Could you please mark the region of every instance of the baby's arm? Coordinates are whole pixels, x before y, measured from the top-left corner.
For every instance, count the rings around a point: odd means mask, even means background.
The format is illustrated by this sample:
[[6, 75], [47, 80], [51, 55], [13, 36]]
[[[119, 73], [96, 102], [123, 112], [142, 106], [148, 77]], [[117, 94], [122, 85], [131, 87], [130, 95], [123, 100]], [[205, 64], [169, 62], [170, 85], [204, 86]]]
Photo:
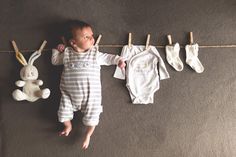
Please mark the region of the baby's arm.
[[51, 61], [53, 65], [62, 65], [63, 63], [64, 53], [64, 49], [65, 49], [64, 45], [60, 44], [57, 46], [57, 49], [52, 49], [52, 54]]
[[99, 65], [117, 65], [121, 68], [124, 68], [125, 67], [125, 63], [122, 57], [119, 57], [121, 56], [105, 53], [104, 53], [97, 51], [96, 54], [96, 58]]

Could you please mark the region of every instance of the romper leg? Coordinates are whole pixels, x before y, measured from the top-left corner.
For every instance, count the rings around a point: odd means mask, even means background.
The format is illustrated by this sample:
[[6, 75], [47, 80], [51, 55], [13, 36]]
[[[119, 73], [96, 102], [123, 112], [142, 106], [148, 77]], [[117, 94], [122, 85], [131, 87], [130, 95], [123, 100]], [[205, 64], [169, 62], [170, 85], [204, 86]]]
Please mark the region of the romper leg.
[[69, 121], [73, 119], [73, 109], [70, 97], [64, 93], [62, 91], [62, 94], [60, 104], [58, 111], [58, 120], [61, 122]]

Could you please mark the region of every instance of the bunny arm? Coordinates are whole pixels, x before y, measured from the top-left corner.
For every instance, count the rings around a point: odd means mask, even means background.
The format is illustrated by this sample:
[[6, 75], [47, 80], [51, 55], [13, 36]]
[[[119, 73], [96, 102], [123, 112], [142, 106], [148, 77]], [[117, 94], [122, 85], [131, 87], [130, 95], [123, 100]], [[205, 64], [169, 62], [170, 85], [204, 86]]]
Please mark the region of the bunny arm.
[[19, 80], [15, 82], [16, 86], [21, 87], [22, 87], [27, 83], [25, 81]]
[[34, 82], [35, 84], [40, 86], [43, 85], [43, 81], [41, 80], [35, 80]]

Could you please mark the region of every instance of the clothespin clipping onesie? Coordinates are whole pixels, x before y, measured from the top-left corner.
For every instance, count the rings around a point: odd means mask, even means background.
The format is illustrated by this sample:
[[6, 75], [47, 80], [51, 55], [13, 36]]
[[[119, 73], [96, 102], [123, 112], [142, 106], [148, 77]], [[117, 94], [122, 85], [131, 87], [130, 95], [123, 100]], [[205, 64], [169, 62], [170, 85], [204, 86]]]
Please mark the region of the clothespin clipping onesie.
[[202, 73], [204, 70], [204, 68], [200, 61], [198, 57], [199, 46], [198, 44], [193, 42], [193, 34], [194, 33], [190, 32], [190, 44], [185, 46], [186, 54], [186, 63], [194, 70], [198, 73]]
[[179, 57], [180, 46], [179, 43], [172, 44], [172, 42], [171, 35], [167, 35], [168, 40], [169, 44], [168, 46], [167, 44], [165, 48], [166, 52], [166, 58], [168, 63], [177, 71], [182, 71], [184, 66], [183, 65], [183, 64], [180, 58]]
[[150, 34], [148, 34], [147, 37], [146, 43], [145, 50], [148, 49], [150, 40]]
[[131, 48], [132, 42], [132, 33], [129, 33], [128, 40], [128, 47]]
[[41, 55], [41, 53], [47, 42], [45, 41], [44, 41], [39, 50], [36, 51], [32, 54], [27, 63], [23, 55], [20, 53], [15, 41], [12, 41], [12, 44], [14, 48], [16, 55], [17, 60], [23, 65], [23, 67], [20, 71], [20, 76], [22, 80], [19, 80], [15, 82], [16, 86], [20, 87], [24, 87], [23, 88], [22, 90], [17, 89], [13, 91], [12, 95], [15, 100], [19, 101], [26, 100], [32, 102], [33, 102], [41, 98], [45, 99], [49, 97], [50, 93], [50, 90], [47, 88], [41, 90], [39, 87], [39, 86], [43, 85], [43, 81], [41, 80], [37, 80], [38, 76], [38, 72], [37, 68], [33, 65], [34, 61]]

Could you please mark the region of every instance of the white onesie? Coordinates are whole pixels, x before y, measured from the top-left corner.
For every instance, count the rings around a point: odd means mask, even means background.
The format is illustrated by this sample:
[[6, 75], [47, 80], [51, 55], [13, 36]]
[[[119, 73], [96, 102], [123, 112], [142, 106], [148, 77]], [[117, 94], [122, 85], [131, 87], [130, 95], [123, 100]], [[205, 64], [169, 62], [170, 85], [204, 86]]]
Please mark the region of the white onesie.
[[99, 116], [102, 111], [101, 98], [101, 93], [100, 70], [100, 65], [106, 65], [117, 64], [120, 58], [119, 56], [111, 55], [113, 54], [102, 53], [98, 51], [98, 47], [94, 46], [86, 52], [80, 53], [74, 51], [71, 47], [67, 47], [63, 53], [61, 53], [55, 49], [53, 49], [52, 58], [52, 64], [57, 65], [64, 64], [64, 68], [62, 73], [60, 85], [61, 93], [61, 99], [60, 106], [58, 112], [58, 118], [60, 122], [68, 121], [73, 119], [73, 112], [80, 110], [84, 114], [83, 119], [83, 123], [88, 126], [96, 126], [99, 122]]
[[131, 45], [131, 47], [127, 46], [124, 46], [122, 50], [121, 57], [122, 57], [126, 60], [127, 64], [126, 71], [125, 69], [121, 70], [121, 69], [117, 67], [115, 72], [114, 77], [120, 79], [125, 79], [126, 76], [126, 85], [129, 91], [133, 104], [146, 104], [153, 103], [153, 100], [154, 94], [159, 88], [159, 80], [161, 80], [169, 78], [169, 73], [168, 73], [164, 63], [159, 53], [155, 47], [154, 46], [150, 46], [145, 51], [145, 46], [141, 46]]

